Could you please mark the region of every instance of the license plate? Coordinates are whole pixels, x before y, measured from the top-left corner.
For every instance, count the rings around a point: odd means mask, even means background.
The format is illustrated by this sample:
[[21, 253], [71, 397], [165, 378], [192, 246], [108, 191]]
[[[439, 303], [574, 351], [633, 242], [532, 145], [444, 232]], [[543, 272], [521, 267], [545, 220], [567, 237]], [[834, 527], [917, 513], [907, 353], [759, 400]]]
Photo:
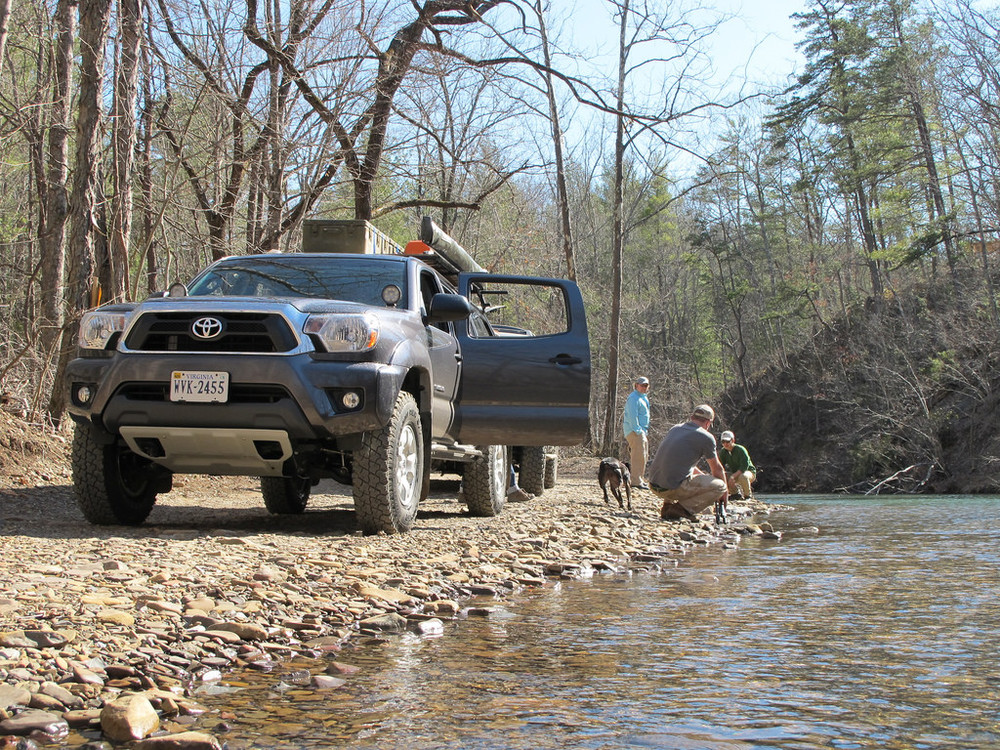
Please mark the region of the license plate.
[[229, 372], [193, 371], [174, 371], [171, 376], [170, 395], [170, 400], [174, 402], [226, 402], [228, 398]]

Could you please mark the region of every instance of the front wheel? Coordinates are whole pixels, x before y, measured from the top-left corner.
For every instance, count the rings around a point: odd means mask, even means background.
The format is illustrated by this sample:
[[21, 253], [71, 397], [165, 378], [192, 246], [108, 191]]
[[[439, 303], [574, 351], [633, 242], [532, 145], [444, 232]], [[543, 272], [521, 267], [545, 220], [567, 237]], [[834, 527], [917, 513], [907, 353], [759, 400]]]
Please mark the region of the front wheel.
[[273, 514], [300, 514], [304, 512], [311, 493], [311, 480], [307, 477], [294, 477], [290, 478], [269, 476], [261, 478], [261, 489], [264, 502], [268, 511]]
[[358, 526], [366, 534], [385, 532], [391, 534], [409, 531], [415, 520], [425, 473], [423, 439], [419, 410], [413, 397], [408, 392], [401, 392], [398, 396], [389, 421], [383, 428], [365, 434], [362, 439], [362, 447], [353, 455], [353, 495]]
[[464, 497], [471, 515], [481, 517], [492, 517], [500, 514], [505, 504], [509, 477], [506, 446], [481, 446], [482, 455], [465, 465], [463, 480]]
[[152, 462], [134, 453], [116, 441], [104, 445], [97, 441], [90, 427], [83, 425], [76, 425], [74, 435], [71, 460], [74, 489], [77, 503], [87, 521], [96, 525], [141, 525], [152, 510], [158, 492], [170, 490], [170, 474]]

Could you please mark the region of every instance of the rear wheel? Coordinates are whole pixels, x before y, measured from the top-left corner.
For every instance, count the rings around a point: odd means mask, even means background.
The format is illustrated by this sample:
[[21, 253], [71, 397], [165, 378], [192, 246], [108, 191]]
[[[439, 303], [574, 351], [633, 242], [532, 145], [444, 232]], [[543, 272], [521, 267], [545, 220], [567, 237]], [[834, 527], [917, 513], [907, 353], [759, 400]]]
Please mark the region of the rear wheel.
[[518, 480], [519, 486], [527, 492], [537, 496], [543, 494], [545, 487], [545, 472], [546, 466], [545, 447], [539, 446], [527, 446], [522, 448], [522, 455]]
[[506, 446], [481, 446], [481, 450], [483, 455], [466, 464], [463, 476], [463, 487], [465, 500], [472, 516], [491, 517], [499, 515], [505, 505], [509, 477]]
[[307, 477], [294, 477], [290, 478], [269, 476], [261, 478], [261, 489], [265, 505], [268, 511], [273, 514], [300, 514], [304, 512], [311, 493], [311, 480]]
[[170, 490], [170, 474], [152, 462], [134, 453], [116, 441], [105, 445], [96, 440], [90, 427], [78, 424], [75, 429], [71, 457], [74, 488], [77, 503], [87, 521], [97, 525], [139, 525], [143, 523], [155, 504], [157, 492]]
[[549, 489], [555, 487], [558, 477], [558, 461], [559, 463], [558, 447], [552, 447], [553, 458], [547, 458], [545, 462], [545, 467], [544, 488]]
[[414, 522], [426, 472], [420, 416], [416, 403], [410, 393], [402, 392], [398, 395], [390, 421], [381, 429], [363, 435], [361, 450], [355, 451], [353, 458], [353, 494], [358, 526], [366, 534], [385, 532], [390, 534], [408, 531]]

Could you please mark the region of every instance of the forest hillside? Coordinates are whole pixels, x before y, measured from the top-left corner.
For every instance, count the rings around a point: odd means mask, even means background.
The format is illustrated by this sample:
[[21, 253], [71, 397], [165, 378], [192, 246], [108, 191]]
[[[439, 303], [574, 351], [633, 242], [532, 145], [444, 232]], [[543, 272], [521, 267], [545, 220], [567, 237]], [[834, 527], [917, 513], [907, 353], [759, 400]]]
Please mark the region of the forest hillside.
[[759, 470], [758, 488], [765, 492], [881, 492], [994, 493], [1000, 491], [1000, 351], [987, 309], [979, 305], [960, 282], [920, 285], [888, 298], [879, 306], [870, 301], [833, 322], [781, 367], [773, 367], [753, 378], [753, 397], [746, 398], [741, 389], [731, 389], [720, 402], [739, 443], [747, 445]]

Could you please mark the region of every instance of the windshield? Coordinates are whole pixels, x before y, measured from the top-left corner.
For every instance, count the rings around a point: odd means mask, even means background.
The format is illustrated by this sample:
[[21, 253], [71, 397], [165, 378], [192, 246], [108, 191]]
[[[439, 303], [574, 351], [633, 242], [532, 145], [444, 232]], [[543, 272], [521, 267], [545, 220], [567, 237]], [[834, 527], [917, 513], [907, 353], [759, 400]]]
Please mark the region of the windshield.
[[224, 259], [211, 267], [193, 281], [188, 291], [188, 296], [301, 297], [349, 301], [375, 306], [385, 306], [383, 291], [387, 286], [396, 285], [403, 296], [395, 306], [406, 307], [405, 263], [377, 260], [371, 256], [346, 257], [314, 256], [284, 256], [276, 255]]

